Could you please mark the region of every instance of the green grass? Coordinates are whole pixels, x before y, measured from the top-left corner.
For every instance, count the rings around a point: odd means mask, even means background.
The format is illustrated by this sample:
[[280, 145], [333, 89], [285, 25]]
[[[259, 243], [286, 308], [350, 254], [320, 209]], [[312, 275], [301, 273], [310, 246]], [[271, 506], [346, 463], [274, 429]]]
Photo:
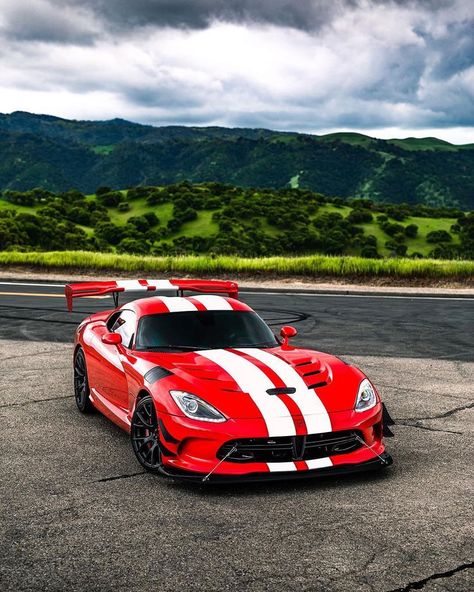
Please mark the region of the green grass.
[[19, 213], [26, 213], [35, 214], [38, 209], [43, 206], [26, 206], [16, 205], [9, 202], [5, 200], [0, 197], [0, 209], [10, 210], [14, 210]]
[[169, 237], [167, 240], [171, 240], [181, 236], [192, 237], [199, 236], [205, 238], [218, 232], [218, 224], [212, 221], [213, 211], [205, 210], [198, 211], [198, 216], [196, 220], [184, 223], [181, 229], [177, 232]]
[[107, 155], [113, 152], [115, 148], [115, 145], [96, 145], [98, 146], [94, 146], [91, 148], [94, 153], [103, 155]]
[[337, 132], [323, 135], [318, 137], [318, 140], [328, 142], [337, 140], [348, 144], [362, 146], [367, 146], [374, 141], [374, 138], [361, 134], [354, 132]]
[[317, 278], [321, 276], [344, 277], [362, 277], [420, 278], [462, 280], [472, 279], [474, 272], [474, 261], [462, 261], [395, 259], [367, 259], [356, 257], [338, 257], [322, 256], [250, 258], [241, 258], [233, 256], [191, 256], [159, 257], [123, 255], [74, 251], [40, 253], [0, 252], [0, 266], [24, 266], [49, 269], [85, 270], [146, 273], [158, 274], [162, 273], [204, 275], [227, 274], [230, 279], [242, 274], [265, 274], [282, 277], [303, 276]]
[[390, 143], [400, 147], [405, 150], [409, 151], [438, 150], [450, 151], [454, 152], [459, 150], [472, 148], [474, 144], [459, 145], [455, 145], [437, 138], [430, 137], [420, 138], [413, 138], [399, 139], [394, 139], [386, 140]]
[[173, 205], [170, 203], [161, 204], [154, 206], [147, 204], [145, 199], [138, 199], [130, 202], [129, 203], [131, 207], [129, 211], [125, 212], [119, 212], [117, 208], [109, 208], [109, 215], [113, 223], [120, 225], [124, 225], [131, 216], [141, 216], [149, 212], [154, 212], [160, 220], [161, 225], [166, 225], [172, 216]]

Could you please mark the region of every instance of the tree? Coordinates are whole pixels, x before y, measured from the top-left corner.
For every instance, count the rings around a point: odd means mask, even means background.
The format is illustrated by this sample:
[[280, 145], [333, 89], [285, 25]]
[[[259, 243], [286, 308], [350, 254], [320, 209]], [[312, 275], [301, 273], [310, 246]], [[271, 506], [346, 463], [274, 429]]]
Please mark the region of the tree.
[[98, 197], [112, 192], [112, 190], [110, 187], [106, 186], [101, 186], [96, 189], [96, 196]]

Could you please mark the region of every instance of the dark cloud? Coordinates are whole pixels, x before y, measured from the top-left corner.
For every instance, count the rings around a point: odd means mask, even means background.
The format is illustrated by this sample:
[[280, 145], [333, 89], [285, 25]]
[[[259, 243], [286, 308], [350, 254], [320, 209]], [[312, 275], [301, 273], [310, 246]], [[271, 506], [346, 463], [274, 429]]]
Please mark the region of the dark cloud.
[[100, 29], [92, 13], [84, 11], [78, 4], [77, 8], [72, 2], [69, 6], [58, 7], [48, 0], [30, 0], [26, 3], [6, 0], [0, 0], [0, 30], [7, 39], [23, 42], [34, 41], [64, 44], [91, 44]]
[[370, 5], [385, 5], [412, 6], [430, 10], [436, 10], [450, 5], [453, 0], [52, 0], [60, 6], [66, 2], [73, 5], [86, 6], [93, 12], [105, 19], [108, 25], [126, 29], [137, 26], [148, 26], [198, 28], [204, 28], [216, 20], [241, 23], [270, 24], [278, 26], [286, 26], [304, 30], [317, 30], [329, 22], [336, 16], [349, 9], [361, 7], [370, 9]]
[[[204, 28], [216, 20], [262, 24], [273, 24], [279, 26], [288, 26], [305, 30], [318, 28], [332, 19], [334, 15], [350, 7], [356, 6], [361, 0], [80, 0], [65, 0], [72, 5], [87, 6], [91, 11], [105, 19], [108, 24], [127, 29], [136, 26], [146, 26]], [[64, 0], [54, 0], [59, 5], [64, 5]]]
[[325, 128], [373, 129], [378, 127], [439, 128], [474, 125], [474, 6], [471, 0], [0, 0], [0, 44], [9, 51], [0, 52], [0, 110], [39, 110], [37, 100], [43, 101], [41, 109], [72, 117], [105, 118], [116, 116], [145, 122], [162, 123], [245, 126], [310, 131]]

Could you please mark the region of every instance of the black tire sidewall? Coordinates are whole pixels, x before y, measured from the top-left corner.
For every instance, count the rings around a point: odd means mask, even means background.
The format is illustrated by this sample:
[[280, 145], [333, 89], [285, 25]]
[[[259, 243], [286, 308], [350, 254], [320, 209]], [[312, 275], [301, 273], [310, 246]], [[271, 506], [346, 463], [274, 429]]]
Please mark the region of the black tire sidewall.
[[132, 439], [133, 437], [133, 426], [135, 415], [137, 411], [143, 405], [150, 402], [153, 406], [154, 411], [157, 422], [158, 422], [158, 416], [155, 405], [153, 399], [149, 394], [140, 398], [136, 404], [132, 418], [132, 424], [130, 434], [132, 449], [136, 458], [142, 467], [148, 472], [155, 474], [162, 475], [161, 469], [151, 467], [143, 463], [141, 459], [135, 450]]
[[75, 367], [78, 356], [82, 356], [85, 370], [86, 395], [83, 401], [80, 402], [77, 397], [75, 381], [74, 382], [74, 392], [76, 405], [81, 413], [93, 413], [94, 409], [89, 397], [90, 391], [88, 379], [86, 357], [84, 352], [82, 348], [78, 348], [74, 356], [74, 370], [75, 372]]

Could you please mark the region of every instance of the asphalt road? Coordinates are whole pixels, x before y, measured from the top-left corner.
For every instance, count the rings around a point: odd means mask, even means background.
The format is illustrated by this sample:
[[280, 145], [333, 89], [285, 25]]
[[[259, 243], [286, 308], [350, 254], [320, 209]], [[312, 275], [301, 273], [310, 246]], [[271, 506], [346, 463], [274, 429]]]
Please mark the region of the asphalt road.
[[474, 591], [473, 495], [474, 369], [474, 300], [458, 299], [329, 296], [293, 294], [245, 293], [241, 296], [272, 324], [294, 324], [300, 332], [294, 342], [333, 352], [359, 365], [376, 382], [397, 423], [388, 446], [396, 462], [382, 474], [286, 483], [203, 489], [178, 484], [143, 473], [133, 456], [127, 436], [99, 414], [85, 418], [76, 411], [72, 397], [70, 340], [77, 323], [91, 311], [108, 307], [110, 299], [83, 299], [73, 314], [66, 313], [61, 286], [0, 284], [0, 383], [1, 533], [0, 590], [12, 590], [149, 590], [336, 591]]

